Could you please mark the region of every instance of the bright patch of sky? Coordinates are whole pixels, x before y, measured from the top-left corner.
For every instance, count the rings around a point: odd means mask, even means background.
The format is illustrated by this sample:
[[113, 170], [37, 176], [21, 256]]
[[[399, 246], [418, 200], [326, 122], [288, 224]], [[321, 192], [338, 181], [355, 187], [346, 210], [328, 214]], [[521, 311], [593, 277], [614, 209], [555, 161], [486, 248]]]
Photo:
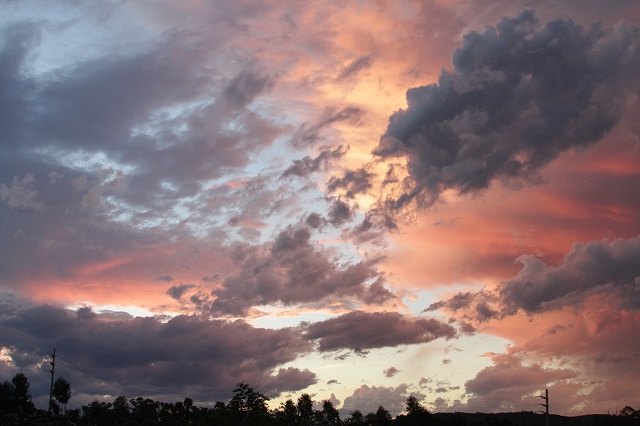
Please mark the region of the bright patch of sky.
[[87, 4], [87, 8], [82, 8], [82, 2], [47, 2], [47, 15], [43, 16], [41, 2], [24, 1], [3, 2], [0, 20], [0, 28], [7, 22], [23, 21], [38, 23], [46, 22], [36, 55], [30, 63], [29, 70], [36, 75], [49, 73], [67, 66], [109, 55], [142, 50], [147, 42], [155, 36], [154, 32], [158, 30], [146, 25], [144, 21], [128, 21], [127, 16], [134, 16], [126, 12], [126, 5], [122, 3], [102, 2], [101, 5]]
[[97, 171], [118, 171], [126, 174], [133, 173], [137, 170], [136, 166], [119, 161], [109, 157], [105, 152], [97, 151], [88, 152], [80, 149], [73, 151], [64, 150], [49, 146], [41, 146], [34, 149], [34, 153], [65, 167], [85, 173], [93, 174]]

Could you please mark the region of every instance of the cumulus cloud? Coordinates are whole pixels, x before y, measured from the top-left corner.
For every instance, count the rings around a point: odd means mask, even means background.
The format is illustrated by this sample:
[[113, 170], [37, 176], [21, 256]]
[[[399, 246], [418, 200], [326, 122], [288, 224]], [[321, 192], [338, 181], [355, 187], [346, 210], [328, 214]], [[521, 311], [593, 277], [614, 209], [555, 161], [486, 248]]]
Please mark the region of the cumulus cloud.
[[584, 295], [598, 290], [618, 292], [626, 306], [636, 308], [640, 307], [640, 297], [637, 291], [636, 281], [640, 275], [640, 236], [629, 239], [619, 239], [612, 241], [593, 241], [586, 243], [575, 243], [560, 265], [549, 265], [532, 256], [522, 256], [518, 260], [523, 266], [516, 277], [501, 284], [499, 291], [501, 300], [506, 314], [511, 314], [520, 309], [530, 313], [559, 308], [565, 305], [572, 305], [584, 299]]
[[213, 290], [212, 294], [215, 298], [208, 306], [210, 313], [245, 315], [250, 307], [278, 303], [289, 305], [318, 301], [328, 297], [339, 298], [349, 298], [374, 303], [381, 303], [392, 298], [392, 294], [379, 283], [375, 286], [367, 284], [380, 278], [380, 273], [376, 270], [375, 265], [364, 261], [343, 266], [335, 262], [329, 253], [321, 251], [312, 243], [310, 230], [305, 227], [289, 227], [278, 235], [273, 243], [267, 247], [246, 245], [236, 245], [231, 254], [232, 260], [240, 271], [225, 278], [220, 287]]
[[523, 401], [527, 396], [531, 401], [534, 395], [550, 383], [576, 378], [577, 374], [574, 370], [563, 368], [547, 368], [538, 363], [524, 364], [518, 355], [506, 354], [492, 356], [492, 360], [494, 365], [484, 368], [472, 379], [465, 382], [465, 390], [469, 397], [466, 404], [468, 409], [489, 412], [522, 410]]
[[401, 371], [394, 367], [390, 367], [386, 369], [383, 372], [384, 376], [389, 378], [394, 376], [400, 372]]
[[[193, 316], [178, 316], [165, 322], [151, 317], [103, 321], [91, 313], [89, 308], [81, 308], [77, 314], [57, 307], [43, 305], [21, 310], [17, 309], [0, 319], [0, 346], [15, 347], [17, 351], [34, 355], [36, 359], [41, 359], [42, 347], [56, 347], [58, 352], [57, 367], [74, 386], [74, 392], [92, 394], [163, 395], [176, 393], [202, 400], [225, 400], [238, 382], [245, 380], [266, 394], [274, 396], [284, 391], [297, 391], [316, 382], [315, 375], [307, 370], [279, 367], [310, 350], [310, 344], [291, 329], [272, 330], [255, 328], [243, 321], [202, 320]], [[15, 358], [16, 369], [33, 368], [33, 360]]]
[[587, 30], [569, 20], [556, 20], [540, 26], [532, 10], [527, 10], [515, 18], [504, 18], [498, 25], [464, 35], [463, 45], [453, 55], [453, 71], [443, 71], [437, 83], [407, 90], [408, 107], [392, 114], [386, 132], [373, 152], [380, 160], [406, 158], [406, 176], [383, 202], [386, 209], [396, 211], [413, 201], [428, 206], [439, 200], [444, 190], [452, 189], [463, 195], [486, 189], [496, 179], [519, 183], [535, 180], [541, 168], [567, 150], [589, 146], [599, 141], [620, 120], [621, 108], [627, 95], [639, 89], [633, 70], [640, 62], [640, 51], [637, 43], [639, 28], [630, 24], [622, 24], [612, 27], [595, 26]]
[[350, 412], [356, 409], [360, 410], [365, 415], [371, 412], [375, 413], [379, 406], [383, 406], [386, 409], [394, 416], [404, 412], [404, 405], [408, 396], [412, 395], [421, 400], [425, 396], [420, 393], [409, 393], [407, 389], [409, 385], [403, 384], [396, 387], [370, 386], [363, 384], [359, 388], [355, 389], [352, 395], [346, 397], [341, 411], [346, 415]]
[[407, 319], [397, 312], [378, 312], [370, 313], [359, 311], [354, 311], [335, 318], [307, 325], [305, 334], [308, 339], [318, 341], [319, 351], [334, 351], [344, 349], [348, 349], [360, 354], [368, 349], [413, 344], [426, 343], [439, 338], [450, 339], [456, 337], [456, 330], [449, 325], [434, 319], [418, 318]]
[[591, 297], [600, 293], [612, 296], [616, 299], [619, 306], [626, 309], [637, 309], [640, 304], [640, 296], [637, 290], [640, 273], [640, 266], [637, 261], [640, 256], [640, 236], [633, 238], [575, 243], [559, 265], [550, 265], [532, 255], [521, 255], [517, 260], [522, 266], [516, 276], [500, 283], [494, 291], [487, 291], [459, 293], [448, 299], [436, 302], [429, 306], [426, 311], [444, 309], [453, 313], [459, 312], [461, 317], [482, 322], [495, 318], [514, 315], [519, 311], [529, 314], [533, 314], [559, 310], [568, 306], [572, 307], [579, 306]]

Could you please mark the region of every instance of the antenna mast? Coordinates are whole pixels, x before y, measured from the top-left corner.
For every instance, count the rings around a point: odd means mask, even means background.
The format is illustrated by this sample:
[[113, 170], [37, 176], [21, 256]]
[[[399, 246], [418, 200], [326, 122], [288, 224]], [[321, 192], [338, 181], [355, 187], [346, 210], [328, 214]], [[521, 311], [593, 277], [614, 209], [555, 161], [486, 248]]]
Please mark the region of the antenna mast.
[[540, 398], [544, 399], [546, 403], [543, 403], [537, 404], [545, 407], [545, 411], [541, 411], [541, 413], [545, 414], [545, 426], [549, 426], [549, 398], [548, 389], [545, 389], [545, 396], [537, 396]]
[[54, 377], [55, 367], [56, 349], [54, 348], [52, 356], [52, 360], [50, 363], [52, 366], [51, 371], [50, 369], [51, 376], [50, 395], [49, 400], [48, 413], [51, 414], [52, 403], [53, 393]]

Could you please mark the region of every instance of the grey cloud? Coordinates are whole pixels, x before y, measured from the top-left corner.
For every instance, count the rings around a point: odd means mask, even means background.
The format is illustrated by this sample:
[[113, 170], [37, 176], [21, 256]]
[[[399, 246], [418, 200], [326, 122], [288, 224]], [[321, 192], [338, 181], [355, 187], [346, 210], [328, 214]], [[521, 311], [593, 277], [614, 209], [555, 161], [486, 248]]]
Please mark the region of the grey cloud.
[[33, 185], [34, 181], [34, 177], [33, 174], [27, 173], [20, 180], [15, 176], [10, 186], [0, 182], [0, 200], [4, 201], [11, 209], [36, 210], [43, 210], [44, 207], [42, 203], [38, 201], [38, 194]]
[[372, 180], [375, 176], [375, 174], [363, 168], [355, 170], [348, 170], [340, 177], [332, 177], [327, 184], [327, 191], [331, 193], [335, 192], [339, 190], [344, 190], [346, 198], [355, 198], [356, 195], [367, 193], [373, 186]]
[[308, 228], [289, 227], [278, 235], [267, 251], [265, 247], [240, 244], [233, 246], [231, 257], [238, 268], [238, 272], [226, 277], [219, 288], [214, 289], [212, 295], [216, 298], [209, 305], [210, 312], [228, 314], [245, 315], [250, 307], [268, 304], [281, 303], [288, 306], [296, 304], [314, 302], [330, 297], [337, 298], [351, 298], [374, 301], [379, 303], [392, 297], [391, 293], [387, 291], [385, 300], [380, 284], [374, 288], [366, 285], [368, 281], [379, 278], [380, 274], [373, 264], [362, 261], [354, 264], [340, 265], [326, 252], [318, 250], [311, 241], [311, 234]]
[[242, 321], [233, 322], [204, 320], [191, 316], [179, 316], [164, 322], [154, 318], [136, 318], [113, 321], [103, 321], [47, 305], [17, 311], [0, 319], [0, 346], [15, 347], [18, 352], [35, 355], [34, 359], [25, 359], [17, 366], [24, 369], [41, 360], [42, 348], [56, 347], [59, 355], [56, 367], [67, 373], [76, 393], [103, 394], [115, 391], [129, 395], [164, 395], [174, 392], [201, 400], [226, 399], [237, 382], [245, 380], [268, 395], [276, 395], [283, 391], [296, 391], [315, 383], [315, 375], [307, 370], [278, 367], [309, 351], [311, 346], [291, 329], [272, 330], [255, 328]]
[[353, 212], [351, 208], [348, 204], [341, 200], [337, 198], [330, 206], [328, 216], [328, 220], [331, 224], [335, 226], [339, 226], [350, 220], [353, 216]]
[[[585, 243], [575, 243], [559, 265], [550, 265], [531, 255], [520, 256], [517, 260], [523, 266], [514, 278], [501, 282], [495, 292], [482, 291], [475, 293], [459, 293], [446, 300], [436, 302], [427, 308], [426, 311], [442, 309], [461, 314], [462, 318], [471, 319], [480, 322], [515, 314], [520, 311], [532, 314], [561, 309], [566, 306], [578, 306], [592, 294], [605, 293], [616, 296], [622, 308], [635, 309], [640, 308], [640, 294], [638, 290], [640, 279], [640, 236], [628, 239], [618, 239], [611, 241], [592, 241]], [[474, 326], [461, 320], [461, 330], [466, 333], [474, 333]]]
[[432, 311], [446, 307], [449, 311], [455, 311], [466, 308], [470, 305], [474, 298], [474, 295], [469, 292], [464, 293], [458, 293], [445, 301], [439, 301], [432, 304], [426, 309], [423, 311]]
[[223, 93], [228, 102], [235, 108], [245, 107], [258, 96], [270, 90], [274, 86], [274, 81], [268, 76], [260, 73], [247, 70], [243, 70], [235, 76], [234, 76], [225, 88]]
[[305, 223], [309, 226], [314, 229], [317, 229], [321, 227], [325, 222], [324, 218], [319, 214], [317, 213], [312, 213], [307, 216]]
[[380, 312], [370, 313], [359, 311], [355, 311], [339, 317], [311, 324], [306, 327], [306, 338], [319, 342], [319, 351], [334, 351], [342, 349], [349, 349], [355, 352], [361, 352], [367, 349], [413, 344], [426, 343], [439, 338], [450, 339], [456, 337], [455, 329], [449, 325], [440, 322], [434, 319], [408, 319], [396, 312]]
[[98, 314], [97, 317], [102, 320], [109, 321], [120, 321], [131, 320], [135, 317], [127, 312], [103, 309], [101, 309]]
[[560, 308], [565, 305], [579, 303], [585, 295], [597, 290], [617, 292], [627, 307], [640, 308], [640, 295], [636, 290], [636, 281], [640, 275], [640, 236], [629, 239], [619, 239], [609, 242], [592, 241], [587, 243], [576, 243], [565, 257], [562, 263], [556, 266], [550, 265], [530, 255], [520, 257], [518, 261], [523, 265], [516, 277], [501, 284], [499, 292], [505, 314], [512, 314], [520, 309], [530, 313]]
[[362, 70], [370, 67], [372, 63], [370, 56], [366, 56], [358, 59], [354, 61], [341, 72], [337, 79], [339, 80], [343, 80], [356, 73]]
[[[224, 77], [210, 63], [209, 46], [205, 43], [206, 33], [198, 35], [176, 30], [145, 44], [135, 52], [124, 50], [119, 55], [107, 55], [55, 70], [49, 75], [26, 76], [29, 60], [35, 50], [38, 26], [21, 25], [8, 30], [8, 41], [14, 36], [21, 40], [0, 46], [0, 55], [6, 58], [0, 64], [0, 82], [11, 90], [4, 91], [0, 103], [2, 111], [19, 112], [20, 117], [4, 125], [0, 143], [18, 147], [0, 161], [0, 181], [3, 200], [13, 205], [40, 207], [35, 201], [25, 204], [27, 192], [20, 192], [21, 177], [29, 170], [38, 181], [46, 182], [38, 173], [48, 176], [55, 172], [56, 181], [73, 179], [84, 184], [75, 187], [83, 196], [82, 208], [100, 211], [107, 216], [125, 214], [142, 223], [160, 221], [170, 216], [178, 198], [193, 197], [202, 190], [202, 184], [248, 164], [252, 154], [270, 145], [283, 130], [280, 125], [248, 108], [256, 98], [268, 92], [275, 82], [272, 78], [250, 68], [237, 70], [235, 75]], [[12, 184], [10, 180], [17, 176], [19, 180]]]
[[401, 414], [404, 410], [404, 404], [407, 398], [410, 394], [415, 396], [420, 400], [426, 396], [420, 393], [410, 393], [407, 391], [408, 385], [402, 384], [396, 387], [373, 386], [363, 385], [354, 390], [353, 394], [345, 398], [342, 410], [346, 418], [351, 411], [358, 409], [364, 414], [371, 412], [375, 413], [379, 406], [383, 406], [393, 415]]
[[196, 287], [196, 285], [192, 284], [180, 284], [182, 285], [172, 286], [168, 289], [166, 293], [173, 298], [177, 300], [180, 300], [185, 293], [191, 289]]
[[331, 161], [342, 158], [346, 152], [346, 149], [341, 145], [334, 147], [322, 147], [319, 154], [313, 159], [309, 156], [293, 161], [293, 165], [286, 169], [283, 173], [282, 177], [287, 177], [293, 175], [301, 177], [305, 177], [315, 172], [325, 170]]
[[97, 317], [97, 314], [93, 311], [91, 307], [87, 306], [83, 306], [83, 307], [78, 308], [76, 312], [78, 318], [80, 319], [91, 320]]
[[597, 142], [618, 122], [625, 97], [638, 91], [638, 81], [633, 71], [640, 61], [640, 53], [637, 42], [640, 28], [629, 23], [607, 28], [598, 25], [586, 30], [569, 20], [557, 20], [540, 27], [532, 11], [528, 10], [517, 17], [503, 19], [496, 27], [488, 27], [481, 33], [473, 32], [465, 35], [463, 45], [453, 55], [454, 71], [443, 71], [437, 84], [409, 89], [406, 94], [408, 107], [393, 114], [386, 131], [374, 153], [380, 159], [406, 157], [408, 177], [399, 184], [399, 193], [384, 201], [387, 209], [394, 211], [413, 201], [429, 206], [438, 200], [443, 190], [452, 188], [462, 194], [472, 193], [485, 189], [497, 178], [518, 183], [536, 180], [540, 169], [566, 150], [588, 146]]
[[336, 123], [343, 122], [353, 125], [359, 125], [364, 117], [366, 112], [361, 108], [356, 106], [347, 106], [342, 108], [336, 107], [326, 107], [319, 119], [314, 123], [306, 122], [298, 128], [293, 137], [291, 142], [294, 146], [303, 148], [315, 145], [321, 139], [322, 131], [331, 125]]
[[[203, 185], [248, 164], [255, 153], [270, 145], [282, 130], [280, 125], [252, 110], [251, 103], [271, 89], [275, 80], [249, 66], [245, 69], [225, 67], [223, 76], [212, 60], [206, 31], [195, 33], [175, 30], [137, 44], [135, 49], [119, 49], [117, 53], [100, 55], [44, 73], [33, 73], [40, 32], [51, 28], [44, 23], [13, 25], [2, 29], [0, 48], [0, 128], [0, 213], [5, 219], [0, 235], [4, 255], [0, 260], [0, 280], [9, 287], [18, 286], [26, 273], [68, 278], [83, 265], [111, 258], [116, 253], [130, 252], [180, 237], [197, 228], [198, 236], [224, 241], [229, 230], [218, 222], [226, 207], [214, 204], [215, 193]], [[34, 261], [43, 267], [35, 269], [29, 267]], [[12, 210], [29, 211], [26, 216]]]
[[370, 285], [365, 292], [362, 297], [363, 301], [367, 304], [373, 305], [378, 304], [382, 304], [394, 298], [395, 296], [391, 291], [387, 290], [384, 286], [384, 279], [380, 277]]
[[517, 356], [505, 355], [500, 355], [493, 358], [494, 365], [484, 368], [472, 379], [465, 382], [465, 390], [469, 397], [466, 405], [469, 410], [479, 410], [491, 412], [501, 410], [513, 410], [517, 407], [513, 401], [544, 388], [547, 384], [557, 381], [575, 378], [577, 375], [575, 371], [568, 369], [559, 369], [548, 368], [536, 363], [525, 365]]
[[394, 367], [389, 367], [389, 368], [384, 370], [383, 372], [384, 376], [389, 378], [394, 376], [400, 372], [401, 371]]
[[28, 125], [28, 118], [32, 112], [33, 106], [28, 101], [29, 97], [33, 95], [37, 87], [36, 83], [28, 74], [28, 56], [37, 45], [41, 37], [39, 26], [34, 23], [17, 23], [4, 28], [0, 29], [0, 39], [2, 43], [0, 47], [0, 92], [0, 127], [2, 131], [0, 138], [0, 147], [17, 146], [25, 136]]

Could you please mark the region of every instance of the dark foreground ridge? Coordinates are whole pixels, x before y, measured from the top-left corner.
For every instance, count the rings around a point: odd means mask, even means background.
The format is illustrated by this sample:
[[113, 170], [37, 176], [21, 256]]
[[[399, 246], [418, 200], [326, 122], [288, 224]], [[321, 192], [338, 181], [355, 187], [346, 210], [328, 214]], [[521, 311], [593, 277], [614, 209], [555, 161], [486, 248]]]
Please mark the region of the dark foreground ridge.
[[[291, 398], [276, 409], [270, 409], [267, 404], [268, 398], [244, 382], [238, 384], [228, 402], [217, 402], [210, 407], [196, 407], [190, 397], [181, 402], [167, 403], [141, 397], [130, 399], [120, 395], [111, 402], [94, 401], [77, 409], [66, 410], [66, 404], [71, 398], [71, 387], [63, 378], [58, 386], [52, 387], [52, 401], [50, 410], [37, 409], [31, 401], [29, 381], [24, 374], [18, 373], [11, 380], [0, 383], [0, 426], [19, 425], [74, 425], [81, 426], [142, 425], [285, 426], [349, 426], [353, 425], [372, 426], [541, 426], [545, 425], [545, 415], [532, 412], [520, 412], [491, 414], [481, 413], [431, 413], [413, 396], [408, 397], [405, 406], [405, 412], [394, 418], [382, 405], [374, 412], [364, 414], [358, 410], [351, 411], [344, 419], [329, 400], [322, 401], [321, 409], [315, 409], [309, 394], [302, 394], [295, 403]], [[640, 412], [628, 406], [615, 415], [592, 415], [569, 417], [551, 415], [549, 421], [549, 426], [640, 426]]]

